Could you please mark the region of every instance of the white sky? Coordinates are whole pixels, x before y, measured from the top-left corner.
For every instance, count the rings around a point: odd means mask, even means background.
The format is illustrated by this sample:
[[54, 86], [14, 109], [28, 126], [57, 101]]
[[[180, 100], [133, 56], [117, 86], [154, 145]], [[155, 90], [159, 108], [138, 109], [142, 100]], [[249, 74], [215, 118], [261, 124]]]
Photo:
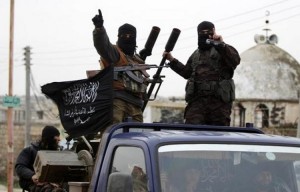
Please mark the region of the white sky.
[[[52, 82], [66, 81], [86, 78], [85, 71], [99, 68], [98, 61], [99, 57], [93, 45], [92, 38], [92, 32], [94, 28], [91, 19], [101, 8], [104, 19], [104, 25], [107, 30], [112, 43], [116, 42], [117, 31], [119, 26], [125, 23], [133, 24], [137, 29], [137, 37], [138, 51], [143, 48], [153, 26], [158, 26], [161, 30], [151, 56], [146, 59], [148, 64], [160, 64], [165, 45], [173, 28], [179, 28], [181, 32], [172, 54], [185, 64], [190, 55], [197, 47], [197, 38], [196, 29], [198, 24], [204, 20], [212, 21], [215, 25], [217, 33], [223, 36], [225, 42], [232, 45], [241, 53], [255, 45], [254, 34], [264, 34], [265, 22], [266, 18], [271, 22], [268, 26], [271, 30], [268, 35], [275, 34], [279, 37], [278, 46], [288, 52], [299, 62], [300, 58], [300, 0], [209, 0], [205, 1], [195, 0], [105, 0], [15, 0], [14, 54], [14, 65], [13, 72], [14, 76], [13, 93], [19, 95], [25, 95], [25, 84], [24, 47], [28, 46], [32, 48], [32, 63], [31, 68], [36, 87], [31, 92], [37, 93], [42, 85]], [[10, 0], [0, 0], [0, 95], [8, 94], [9, 21]], [[162, 70], [162, 75], [166, 76], [158, 94], [162, 96], [184, 96], [185, 80], [168, 68]], [[156, 72], [152, 69], [148, 72], [152, 75]], [[271, 14], [266, 16], [267, 10]]]

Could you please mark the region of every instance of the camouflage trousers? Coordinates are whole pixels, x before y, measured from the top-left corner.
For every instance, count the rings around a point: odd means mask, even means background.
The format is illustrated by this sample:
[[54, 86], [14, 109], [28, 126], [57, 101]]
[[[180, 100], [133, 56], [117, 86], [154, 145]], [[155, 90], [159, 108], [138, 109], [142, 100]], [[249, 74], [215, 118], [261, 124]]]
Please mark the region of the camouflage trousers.
[[184, 114], [186, 124], [193, 124], [212, 125], [229, 126], [230, 124], [230, 117], [232, 105], [232, 102], [228, 103], [226, 103], [217, 98], [212, 96], [207, 96], [209, 97], [200, 97], [193, 101], [188, 103], [187, 107], [185, 109], [185, 116]]
[[134, 105], [121, 99], [117, 99], [117, 98], [113, 100], [113, 124], [122, 122], [127, 118], [132, 118], [132, 121], [137, 122], [143, 122], [143, 113], [141, 107]]

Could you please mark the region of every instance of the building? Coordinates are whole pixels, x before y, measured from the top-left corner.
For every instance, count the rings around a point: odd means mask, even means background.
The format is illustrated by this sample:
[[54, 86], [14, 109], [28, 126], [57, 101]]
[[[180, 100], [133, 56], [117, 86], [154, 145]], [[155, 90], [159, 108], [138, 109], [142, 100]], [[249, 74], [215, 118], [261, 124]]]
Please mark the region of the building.
[[278, 41], [277, 35], [256, 35], [255, 38], [256, 45], [250, 48], [241, 54], [241, 64], [237, 68], [235, 72], [234, 78], [236, 86], [236, 99], [232, 113], [232, 126], [244, 126], [246, 122], [252, 122], [256, 128], [268, 128], [278, 131], [282, 134], [293, 135], [295, 136], [295, 130], [298, 124], [299, 110], [299, 98], [298, 94], [300, 89], [299, 85], [300, 75], [300, 65], [291, 55], [276, 45]]
[[158, 97], [155, 101], [148, 102], [147, 106], [144, 111], [143, 116], [144, 114], [144, 122], [154, 122], [173, 123], [184, 123], [184, 118], [183, 120], [185, 104], [184, 98], [162, 98]]

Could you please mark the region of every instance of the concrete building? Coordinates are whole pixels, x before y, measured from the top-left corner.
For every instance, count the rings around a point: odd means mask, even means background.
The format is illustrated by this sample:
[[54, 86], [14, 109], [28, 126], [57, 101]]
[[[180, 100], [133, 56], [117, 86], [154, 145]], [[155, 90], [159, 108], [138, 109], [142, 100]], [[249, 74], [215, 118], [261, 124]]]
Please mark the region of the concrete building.
[[147, 106], [144, 111], [144, 122], [154, 122], [173, 123], [184, 123], [184, 118], [183, 120], [185, 104], [184, 98], [162, 98], [158, 97], [155, 101], [148, 102]]
[[235, 72], [234, 78], [236, 86], [236, 99], [232, 113], [232, 126], [243, 126], [247, 122], [253, 122], [255, 127], [260, 128], [279, 129], [282, 134], [293, 134], [291, 133], [286, 133], [297, 128], [299, 113], [299, 98], [298, 94], [300, 87], [299, 88], [300, 76], [300, 65], [291, 55], [276, 45], [278, 41], [277, 35], [256, 35], [255, 38], [256, 45], [250, 48], [241, 54], [241, 64], [237, 68]]

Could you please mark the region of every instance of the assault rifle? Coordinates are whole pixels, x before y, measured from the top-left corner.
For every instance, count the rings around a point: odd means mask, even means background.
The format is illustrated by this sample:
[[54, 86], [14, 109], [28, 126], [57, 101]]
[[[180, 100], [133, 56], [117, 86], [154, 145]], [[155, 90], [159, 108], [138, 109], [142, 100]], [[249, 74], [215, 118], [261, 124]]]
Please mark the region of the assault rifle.
[[[170, 67], [168, 66], [158, 66], [154, 64], [129, 64], [125, 66], [123, 66], [113, 67], [114, 75], [115, 77], [113, 78], [117, 78], [118, 72], [126, 72], [128, 75], [129, 76], [135, 80], [140, 83], [144, 83], [142, 79], [138, 79], [136, 76], [132, 71], [141, 71], [146, 78], [148, 78], [151, 76], [145, 71], [153, 68], [157, 68]], [[87, 77], [89, 78], [94, 76], [100, 72], [102, 70], [89, 70], [91, 71], [86, 71]], [[154, 81], [150, 79], [148, 82], [151, 83]]]
[[[144, 79], [140, 79], [131, 71], [141, 71], [146, 78], [148, 78], [151, 76], [145, 71], [153, 68], [159, 68], [157, 69], [164, 67], [169, 67], [167, 66], [158, 66], [154, 64], [129, 64], [126, 66], [114, 67], [114, 75], [117, 77], [114, 79], [117, 79], [118, 72], [124, 71], [130, 77], [136, 81], [140, 83], [143, 83]], [[147, 81], [151, 83], [154, 80], [149, 80]]]
[[[166, 61], [166, 57], [163, 57], [159, 66], [155, 74], [153, 75], [153, 79], [147, 93], [142, 110], [144, 111], [145, 108], [149, 100], [151, 101], [155, 99], [160, 88], [162, 82], [163, 82], [162, 78], [165, 77], [160, 75]], [[172, 32], [169, 38], [165, 47], [165, 52], [171, 52], [173, 49], [179, 36], [181, 31], [179, 29], [175, 28], [173, 28]], [[157, 89], [152, 99], [150, 98], [154, 89], [156, 85], [157, 83], [158, 85]]]

